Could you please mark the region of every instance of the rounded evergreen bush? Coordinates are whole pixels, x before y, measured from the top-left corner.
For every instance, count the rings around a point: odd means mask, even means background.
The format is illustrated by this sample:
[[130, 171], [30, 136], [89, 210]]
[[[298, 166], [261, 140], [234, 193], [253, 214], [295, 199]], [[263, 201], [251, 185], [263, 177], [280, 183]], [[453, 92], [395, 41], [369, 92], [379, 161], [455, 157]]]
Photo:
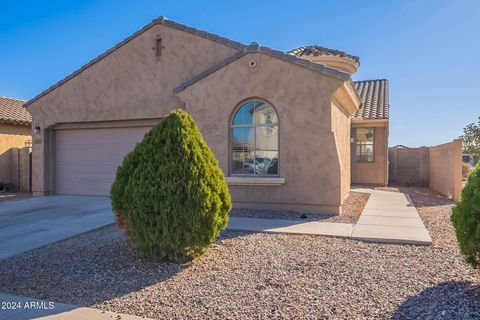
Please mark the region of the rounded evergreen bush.
[[124, 159], [123, 163], [117, 170], [116, 179], [111, 188], [112, 207], [116, 214], [117, 222], [125, 230], [130, 241], [136, 244], [141, 254], [153, 260], [164, 259], [179, 262], [185, 261], [202, 254], [211, 243], [215, 241], [221, 229], [225, 228], [228, 222], [228, 213], [231, 209], [231, 200], [223, 174], [214, 155], [205, 142], [192, 117], [182, 110], [176, 109], [167, 114], [164, 119], [147, 133], [144, 138]]
[[480, 164], [477, 164], [476, 168], [472, 171], [464, 188], [461, 195], [461, 199], [453, 209], [453, 213], [451, 219], [456, 231], [456, 234], [461, 250], [466, 257], [468, 262], [477, 268], [480, 266]]

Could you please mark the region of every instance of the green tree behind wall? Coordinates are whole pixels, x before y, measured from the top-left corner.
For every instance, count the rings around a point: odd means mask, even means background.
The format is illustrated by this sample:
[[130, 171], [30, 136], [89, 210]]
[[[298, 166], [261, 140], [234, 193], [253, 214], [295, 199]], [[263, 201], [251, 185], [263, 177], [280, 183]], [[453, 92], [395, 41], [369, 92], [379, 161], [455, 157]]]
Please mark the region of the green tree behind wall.
[[463, 129], [464, 133], [460, 138], [462, 140], [465, 154], [466, 153], [475, 155], [476, 159], [480, 159], [480, 116], [479, 118], [478, 124], [472, 123], [468, 125]]

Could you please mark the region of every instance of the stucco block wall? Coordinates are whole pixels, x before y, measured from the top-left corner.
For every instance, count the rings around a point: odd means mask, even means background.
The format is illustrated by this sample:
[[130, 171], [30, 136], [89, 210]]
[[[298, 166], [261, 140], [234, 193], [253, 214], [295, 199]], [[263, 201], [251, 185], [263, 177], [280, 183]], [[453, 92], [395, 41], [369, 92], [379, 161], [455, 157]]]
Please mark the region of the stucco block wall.
[[436, 191], [448, 197], [457, 201], [459, 200], [462, 186], [462, 176], [461, 172], [462, 162], [462, 144], [460, 140], [453, 140], [452, 142], [432, 147], [408, 148], [389, 148], [389, 162], [390, 182], [394, 184], [407, 185], [416, 185], [427, 186]]
[[388, 155], [389, 153], [389, 179], [391, 183], [405, 185], [409, 185], [428, 186], [429, 182], [429, 147], [422, 147], [420, 148], [389, 148]]
[[23, 148], [11, 148], [11, 184], [16, 187], [22, 190], [30, 191], [30, 154], [31, 150], [28, 146]]
[[[39, 125], [42, 130], [33, 136], [33, 189], [35, 195], [48, 194], [52, 192], [51, 172], [54, 166], [52, 162], [54, 149], [52, 126], [56, 124], [95, 121], [106, 121], [159, 118], [171, 109], [182, 105], [182, 101], [172, 91], [177, 85], [218, 62], [234, 54], [234, 49], [206, 39], [161, 25], [155, 25], [55, 89], [31, 104], [28, 108], [33, 117], [35, 125]], [[163, 47], [161, 57], [155, 57], [152, 47], [157, 36], [161, 38]]]
[[[205, 139], [219, 161], [221, 167], [226, 176], [230, 176], [230, 165], [229, 126], [234, 110], [241, 102], [253, 97], [265, 99], [273, 105], [279, 117], [279, 175], [285, 179], [285, 184], [278, 186], [244, 186], [230, 185], [230, 191], [235, 206], [262, 207], [307, 211], [339, 213], [342, 202], [341, 163], [337, 150], [336, 137], [333, 129], [331, 104], [333, 92], [344, 83], [340, 80], [258, 53], [254, 53], [244, 56], [182, 91], [178, 94], [186, 104], [186, 109], [195, 119]], [[251, 59], [257, 62], [255, 69], [249, 66]], [[346, 122], [340, 115], [336, 121]], [[345, 139], [340, 131], [338, 131], [339, 139]]]
[[456, 201], [460, 199], [462, 184], [462, 176], [461, 172], [462, 162], [462, 145], [461, 140], [456, 139], [449, 143], [429, 148], [429, 156], [430, 160], [429, 175], [430, 180], [429, 183], [430, 188], [443, 194]]
[[11, 183], [11, 175], [12, 155], [11, 148], [21, 148], [25, 146], [25, 142], [32, 139], [31, 134], [31, 127], [27, 126], [19, 126], [7, 124], [0, 124], [0, 182], [7, 183]]
[[388, 185], [388, 175], [387, 171], [388, 161], [388, 127], [386, 123], [352, 123], [352, 128], [369, 127], [374, 129], [374, 163], [356, 162], [354, 154], [355, 150], [353, 145], [352, 147], [351, 176], [351, 182], [355, 184]]

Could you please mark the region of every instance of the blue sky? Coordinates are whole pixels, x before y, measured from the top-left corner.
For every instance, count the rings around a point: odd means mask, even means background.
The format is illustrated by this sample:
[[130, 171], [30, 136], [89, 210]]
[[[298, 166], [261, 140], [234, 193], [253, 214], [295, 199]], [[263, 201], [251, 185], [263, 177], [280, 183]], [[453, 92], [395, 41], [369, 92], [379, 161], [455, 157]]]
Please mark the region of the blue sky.
[[389, 145], [404, 144], [409, 146], [432, 145], [443, 143], [459, 136], [464, 126], [477, 120], [480, 115], [480, 104], [476, 94], [480, 89], [480, 1], [473, 0], [353, 1], [162, 1], [90, 1], [44, 1], [2, 1], [0, 13], [0, 95], [29, 99], [63, 78], [158, 16], [164, 15], [173, 20], [218, 34], [245, 43], [257, 41], [266, 46], [285, 51], [306, 44], [316, 44], [345, 51], [361, 57], [361, 67], [354, 80], [385, 78], [390, 81], [391, 124]]

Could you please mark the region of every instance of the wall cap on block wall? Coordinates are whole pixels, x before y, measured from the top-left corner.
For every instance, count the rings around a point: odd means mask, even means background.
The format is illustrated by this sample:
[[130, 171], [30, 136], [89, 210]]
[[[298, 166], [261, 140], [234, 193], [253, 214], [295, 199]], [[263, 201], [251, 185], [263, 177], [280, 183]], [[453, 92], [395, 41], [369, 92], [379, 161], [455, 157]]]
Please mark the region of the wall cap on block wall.
[[285, 178], [279, 177], [225, 177], [225, 181], [230, 185], [254, 185], [275, 186], [279, 186], [284, 184], [285, 182]]

